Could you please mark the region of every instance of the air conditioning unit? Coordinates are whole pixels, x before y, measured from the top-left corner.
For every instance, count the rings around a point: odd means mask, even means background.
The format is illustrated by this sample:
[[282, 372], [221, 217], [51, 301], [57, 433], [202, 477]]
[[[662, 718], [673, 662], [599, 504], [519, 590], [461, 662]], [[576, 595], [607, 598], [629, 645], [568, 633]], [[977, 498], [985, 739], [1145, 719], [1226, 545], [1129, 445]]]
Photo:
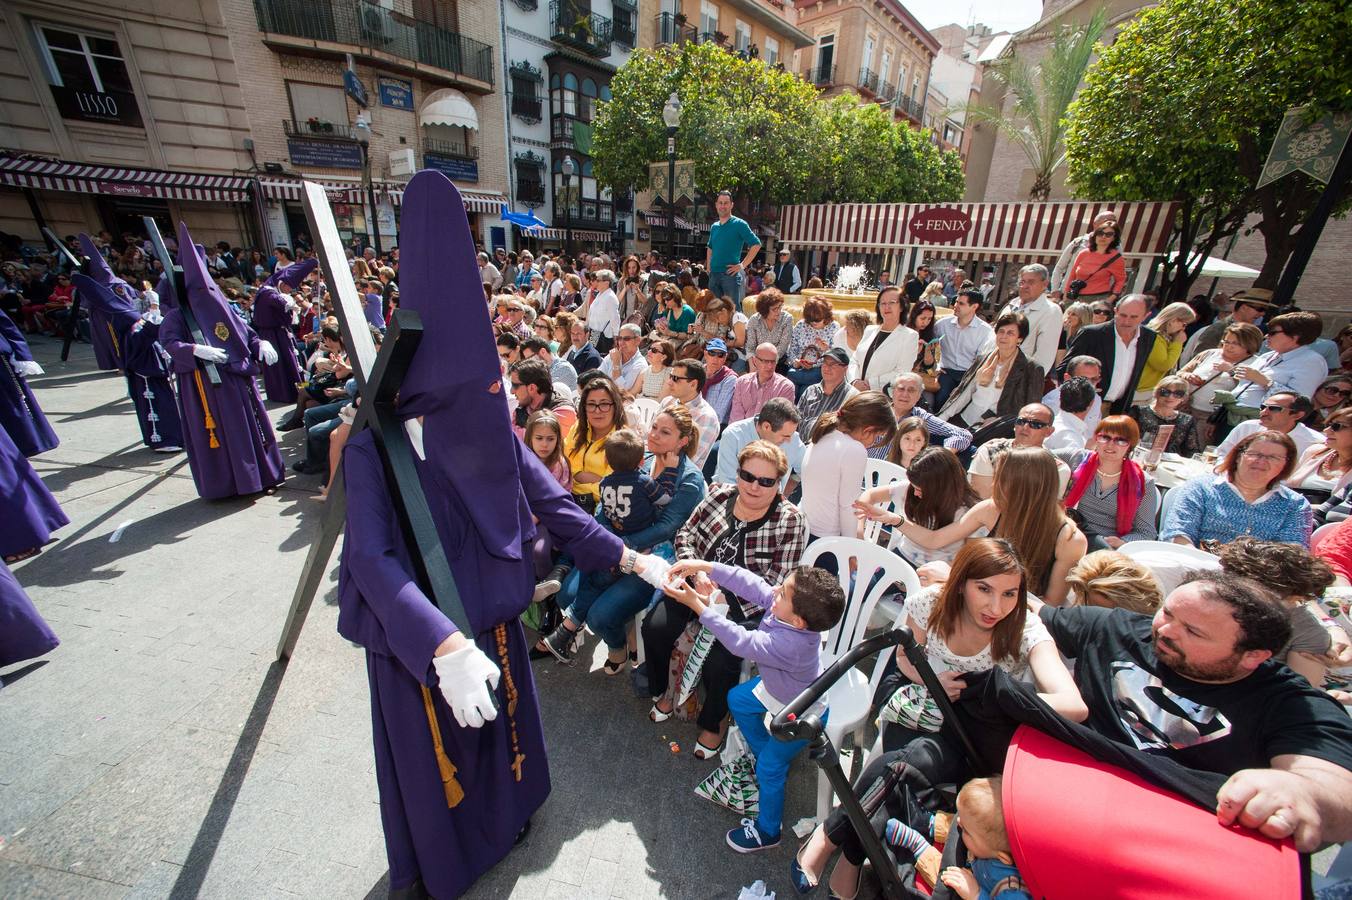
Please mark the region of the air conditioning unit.
[[388, 175], [392, 177], [410, 177], [416, 173], [415, 153], [411, 147], [404, 149], [389, 151]]

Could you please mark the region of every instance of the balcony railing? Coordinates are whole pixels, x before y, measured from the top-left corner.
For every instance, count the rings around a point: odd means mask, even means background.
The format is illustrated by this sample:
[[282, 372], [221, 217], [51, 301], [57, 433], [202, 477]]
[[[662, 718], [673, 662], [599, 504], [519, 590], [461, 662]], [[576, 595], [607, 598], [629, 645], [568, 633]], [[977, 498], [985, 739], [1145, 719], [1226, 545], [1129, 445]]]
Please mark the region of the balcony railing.
[[808, 82], [818, 86], [825, 87], [835, 84], [835, 66], [827, 66], [815, 65], [807, 68], [803, 71], [802, 76]]
[[530, 124], [541, 122], [543, 108], [542, 99], [538, 96], [527, 96], [512, 94], [511, 99], [511, 114]]
[[662, 13], [657, 18], [658, 44], [678, 44], [695, 42], [697, 38], [697, 29], [693, 26], [677, 21], [671, 13]]
[[347, 45], [379, 52], [458, 74], [491, 85], [494, 81], [493, 47], [430, 23], [414, 19], [362, 0], [253, 0], [258, 26], [265, 33]]
[[514, 0], [515, 4], [520, 8], [526, 11], [535, 11], [538, 7], [538, 0]]
[[517, 189], [517, 198], [519, 202], [541, 204], [545, 203], [545, 184], [541, 181], [518, 180]]
[[421, 143], [424, 153], [430, 152], [438, 155], [469, 159], [479, 159], [480, 152], [477, 146], [457, 141], [452, 141], [428, 138], [424, 138]]
[[556, 198], [556, 211], [552, 225], [559, 228], [568, 225], [575, 228], [579, 227], [596, 226], [613, 229], [615, 219], [613, 202], [585, 199], [574, 202], [569, 210]]
[[866, 67], [860, 69], [857, 85], [861, 90], [876, 94], [877, 92], [879, 79], [877, 73]]
[[333, 123], [312, 119], [302, 122], [287, 120], [283, 121], [285, 135], [289, 138], [311, 138], [349, 142], [355, 142], [357, 138], [357, 132], [355, 128], [345, 123]]
[[566, 141], [572, 143], [574, 139], [574, 123], [585, 125], [591, 125], [590, 120], [564, 113], [551, 115], [551, 137], [556, 140]]
[[612, 35], [613, 40], [627, 48], [632, 49], [636, 42], [636, 15], [633, 11], [617, 9], [613, 22]]
[[551, 0], [550, 7], [551, 29], [551, 39], [558, 43], [574, 47], [594, 56], [601, 57], [609, 55], [612, 41], [612, 23], [610, 19], [591, 12], [587, 9], [567, 0]]
[[908, 96], [901, 96], [897, 101], [896, 107], [904, 113], [918, 122], [922, 120], [923, 112], [923, 104]]

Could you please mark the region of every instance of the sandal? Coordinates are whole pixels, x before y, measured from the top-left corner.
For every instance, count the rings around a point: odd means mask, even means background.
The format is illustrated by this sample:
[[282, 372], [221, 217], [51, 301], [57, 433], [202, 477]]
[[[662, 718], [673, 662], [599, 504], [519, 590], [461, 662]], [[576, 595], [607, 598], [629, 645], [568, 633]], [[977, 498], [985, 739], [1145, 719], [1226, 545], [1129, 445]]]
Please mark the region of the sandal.
[[603, 664], [603, 672], [609, 676], [614, 676], [625, 670], [627, 660], [623, 659], [617, 662], [607, 658]]
[[674, 710], [669, 712], [662, 712], [655, 701], [649, 713], [649, 720], [654, 723], [663, 723], [670, 719], [674, 714]]
[[692, 752], [695, 758], [702, 760], [712, 759], [718, 756], [723, 746], [723, 740], [715, 747], [711, 748], [707, 747], [697, 739]]
[[42, 547], [38, 546], [25, 551], [4, 557], [4, 564], [11, 565], [29, 559], [41, 553]]

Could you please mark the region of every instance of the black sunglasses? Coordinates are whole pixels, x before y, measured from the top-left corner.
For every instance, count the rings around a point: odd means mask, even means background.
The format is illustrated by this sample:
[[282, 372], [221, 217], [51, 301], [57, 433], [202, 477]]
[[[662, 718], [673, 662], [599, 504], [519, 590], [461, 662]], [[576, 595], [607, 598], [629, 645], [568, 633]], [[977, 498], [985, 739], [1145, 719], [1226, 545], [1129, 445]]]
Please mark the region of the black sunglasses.
[[1291, 408], [1274, 404], [1264, 404], [1260, 406], [1260, 410], [1276, 413], [1291, 412]]
[[750, 483], [755, 483], [764, 488], [769, 488], [774, 486], [778, 483], [778, 479], [770, 477], [762, 477], [756, 476], [744, 469], [738, 468], [738, 477], [743, 481]]
[[1100, 236], [1107, 236], [1111, 237], [1116, 236], [1117, 232], [1109, 230], [1100, 230], [1095, 232], [1095, 235]]
[[1014, 420], [1014, 426], [1025, 426], [1036, 430], [1040, 430], [1051, 427], [1051, 423], [1019, 417]]
[[698, 379], [696, 377], [688, 376], [682, 376], [673, 374], [669, 376], [670, 380], [675, 381], [680, 381], [684, 382], [689, 381], [695, 381]]
[[1321, 387], [1319, 390], [1331, 393], [1341, 397], [1345, 397], [1352, 396], [1352, 389], [1344, 389], [1335, 387], [1330, 385], [1326, 385]]
[[1182, 398], [1187, 395], [1187, 391], [1183, 389], [1162, 389], [1158, 391], [1159, 397], [1165, 397]]
[[1352, 427], [1352, 423], [1340, 422], [1334, 422], [1324, 425], [1325, 430], [1330, 430], [1336, 433], [1339, 432], [1345, 428]]

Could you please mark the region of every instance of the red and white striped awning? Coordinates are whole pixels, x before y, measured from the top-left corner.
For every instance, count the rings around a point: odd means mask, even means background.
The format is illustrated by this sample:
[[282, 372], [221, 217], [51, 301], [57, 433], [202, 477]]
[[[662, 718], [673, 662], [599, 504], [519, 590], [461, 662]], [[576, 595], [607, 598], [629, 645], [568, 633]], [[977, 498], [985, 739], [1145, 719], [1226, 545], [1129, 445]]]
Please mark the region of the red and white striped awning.
[[[359, 181], [312, 178], [306, 180], [321, 184], [329, 195], [330, 201], [359, 204], [363, 202], [364, 187]], [[259, 179], [265, 196], [270, 199], [299, 201], [302, 193], [300, 178], [274, 178]], [[467, 212], [494, 213], [499, 212], [506, 201], [503, 194], [460, 189]], [[401, 182], [375, 182], [372, 186], [378, 200], [387, 196], [393, 206], [401, 206], [405, 184]]]
[[240, 203], [249, 201], [249, 178], [94, 165], [41, 158], [24, 158], [0, 153], [0, 184], [17, 187], [119, 196]]
[[[644, 217], [648, 224], [660, 227], [666, 227], [667, 223], [667, 217], [664, 213], [650, 212], [645, 212]], [[699, 226], [678, 215], [675, 218], [676, 227], [684, 230], [691, 231], [698, 230]]]
[[[1075, 237], [1087, 232], [1096, 213], [1110, 209], [1116, 214], [1122, 234], [1120, 249], [1124, 257], [1152, 257], [1163, 253], [1173, 224], [1176, 204], [1172, 202], [1136, 202], [1126, 203], [1055, 201], [1040, 203], [871, 204], [855, 203], [786, 206], [781, 213], [779, 242], [806, 249], [876, 251], [920, 248], [944, 254], [992, 262], [1042, 260], [1055, 257]], [[925, 228], [923, 224], [939, 220], [956, 223], [947, 230]]]
[[[518, 225], [518, 230], [524, 235], [531, 238], [543, 240], [567, 240], [568, 230], [564, 228], [544, 228], [522, 229]], [[602, 243], [608, 243], [614, 238], [610, 232], [604, 231], [573, 229], [571, 233], [572, 237], [575, 241], [588, 241]]]

